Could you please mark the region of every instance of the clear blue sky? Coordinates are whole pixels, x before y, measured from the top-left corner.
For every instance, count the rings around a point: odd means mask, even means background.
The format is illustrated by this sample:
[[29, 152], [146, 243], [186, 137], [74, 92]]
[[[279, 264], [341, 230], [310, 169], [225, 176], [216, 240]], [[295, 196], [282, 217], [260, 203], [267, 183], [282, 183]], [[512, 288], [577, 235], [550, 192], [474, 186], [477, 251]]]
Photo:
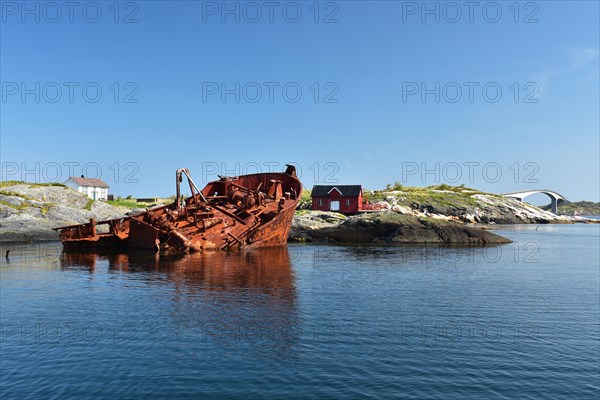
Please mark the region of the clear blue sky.
[[[308, 188], [317, 183], [361, 184], [370, 190], [395, 181], [410, 185], [461, 184], [495, 192], [549, 187], [574, 200], [599, 200], [599, 2], [591, 1], [502, 2], [474, 2], [471, 10], [461, 2], [424, 2], [359, 1], [316, 2], [226, 2], [231, 14], [223, 13], [223, 2], [165, 1], [120, 2], [117, 15], [113, 1], [93, 3], [83, 1], [71, 10], [61, 2], [1, 2], [1, 151], [3, 179], [43, 180], [56, 174], [56, 165], [61, 166], [60, 180], [69, 177], [68, 163], [80, 163], [73, 171], [79, 176], [82, 166], [96, 163], [115, 194], [141, 196], [174, 194], [174, 169], [186, 165], [200, 183], [212, 177], [203, 172], [252, 172], [257, 164], [265, 171], [270, 163], [294, 162], [302, 168], [302, 181]], [[435, 171], [437, 162], [440, 170], [421, 176], [423, 168]], [[222, 99], [222, 88], [231, 91]], [[90, 166], [86, 175], [97, 175]]]

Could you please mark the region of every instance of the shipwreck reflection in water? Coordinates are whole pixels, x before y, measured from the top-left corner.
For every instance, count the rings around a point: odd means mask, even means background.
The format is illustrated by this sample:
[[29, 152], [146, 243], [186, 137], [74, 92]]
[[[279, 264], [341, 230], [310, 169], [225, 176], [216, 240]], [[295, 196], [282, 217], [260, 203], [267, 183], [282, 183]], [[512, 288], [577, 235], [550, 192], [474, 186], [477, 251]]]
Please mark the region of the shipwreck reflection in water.
[[147, 252], [111, 253], [63, 253], [61, 257], [61, 269], [87, 271], [93, 274], [107, 273], [109, 277], [126, 279], [137, 286], [141, 284], [152, 286], [147, 290], [143, 290], [129, 301], [133, 310], [139, 309], [135, 329], [136, 333], [150, 331], [157, 336], [174, 334], [180, 336], [180, 340], [204, 341], [210, 347], [216, 343], [222, 348], [259, 352], [264, 348], [270, 349], [263, 354], [283, 356], [282, 351], [289, 357], [289, 351], [299, 340], [302, 334], [297, 313], [297, 296], [289, 253], [286, 247], [234, 252], [214, 252], [187, 254], [175, 257], [159, 257]]

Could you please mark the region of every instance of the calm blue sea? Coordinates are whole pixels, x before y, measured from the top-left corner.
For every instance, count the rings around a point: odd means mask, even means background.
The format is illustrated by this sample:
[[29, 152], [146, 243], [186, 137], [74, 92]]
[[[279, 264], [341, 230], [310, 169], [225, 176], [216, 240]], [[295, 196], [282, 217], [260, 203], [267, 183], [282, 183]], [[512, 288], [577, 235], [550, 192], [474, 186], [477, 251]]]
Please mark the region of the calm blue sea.
[[[598, 399], [600, 388], [600, 225], [497, 226], [499, 233], [515, 241], [511, 244], [485, 248], [336, 246], [291, 245], [284, 249], [198, 255], [164, 259], [146, 254], [61, 254], [59, 243], [2, 246], [0, 272], [0, 398], [4, 399], [48, 399], [261, 398], [552, 399]], [[11, 250], [8, 260], [3, 257], [6, 250]]]

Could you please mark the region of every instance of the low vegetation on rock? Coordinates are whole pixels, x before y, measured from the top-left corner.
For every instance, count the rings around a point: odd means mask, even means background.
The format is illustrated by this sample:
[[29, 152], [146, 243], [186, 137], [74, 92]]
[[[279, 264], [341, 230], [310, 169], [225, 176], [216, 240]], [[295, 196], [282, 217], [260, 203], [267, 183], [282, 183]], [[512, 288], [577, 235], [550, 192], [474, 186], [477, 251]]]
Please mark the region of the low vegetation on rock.
[[[564, 201], [558, 205], [558, 215], [577, 216], [600, 216], [600, 203], [595, 203], [590, 201], [586, 201], [574, 202]], [[541, 208], [545, 210], [550, 210], [550, 205], [541, 207]]]
[[450, 186], [445, 184], [427, 187], [406, 187], [399, 184], [395, 184], [382, 191], [365, 191], [364, 195], [366, 199], [373, 203], [378, 203], [387, 209], [398, 213], [409, 214], [420, 217], [431, 217], [461, 222], [510, 224], [521, 223], [559, 223], [588, 222], [583, 219], [574, 219], [562, 216], [558, 216], [547, 210], [542, 209], [527, 203], [495, 194], [483, 192], [463, 186]]

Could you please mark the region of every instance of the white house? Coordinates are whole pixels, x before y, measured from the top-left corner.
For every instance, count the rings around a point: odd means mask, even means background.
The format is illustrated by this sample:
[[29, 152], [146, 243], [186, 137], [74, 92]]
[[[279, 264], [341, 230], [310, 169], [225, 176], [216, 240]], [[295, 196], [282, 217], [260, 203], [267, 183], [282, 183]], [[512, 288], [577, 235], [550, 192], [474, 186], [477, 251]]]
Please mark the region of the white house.
[[107, 200], [108, 194], [108, 190], [109, 186], [101, 179], [90, 178], [86, 178], [82, 175], [81, 177], [70, 177], [64, 184], [83, 194], [95, 200]]

